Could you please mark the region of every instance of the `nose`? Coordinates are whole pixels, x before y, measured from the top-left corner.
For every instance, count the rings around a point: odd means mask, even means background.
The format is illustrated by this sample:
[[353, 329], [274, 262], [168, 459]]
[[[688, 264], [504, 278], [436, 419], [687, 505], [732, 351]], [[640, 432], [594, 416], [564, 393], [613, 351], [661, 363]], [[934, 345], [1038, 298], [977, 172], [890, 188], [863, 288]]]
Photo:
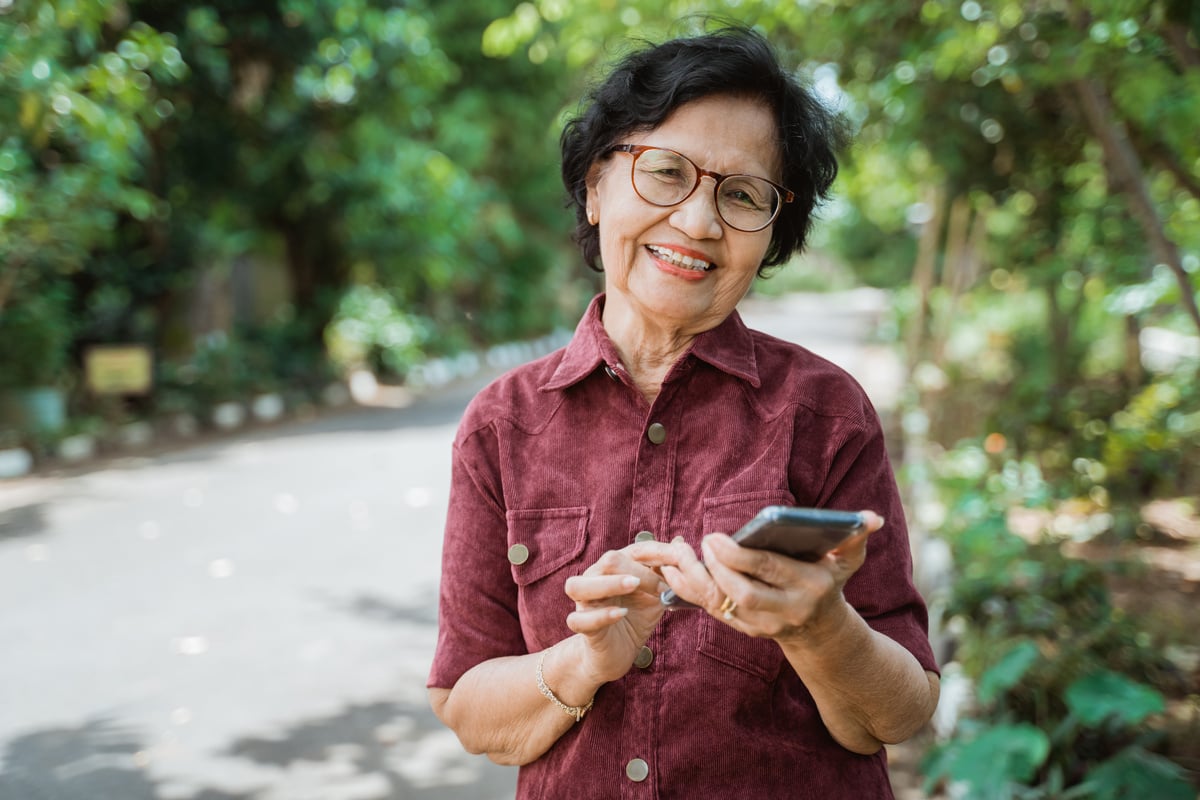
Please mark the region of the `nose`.
[[679, 230], [692, 239], [714, 239], [723, 237], [723, 225], [716, 206], [715, 189], [715, 182], [711, 177], [705, 176], [692, 194], [675, 208], [670, 217], [670, 223]]

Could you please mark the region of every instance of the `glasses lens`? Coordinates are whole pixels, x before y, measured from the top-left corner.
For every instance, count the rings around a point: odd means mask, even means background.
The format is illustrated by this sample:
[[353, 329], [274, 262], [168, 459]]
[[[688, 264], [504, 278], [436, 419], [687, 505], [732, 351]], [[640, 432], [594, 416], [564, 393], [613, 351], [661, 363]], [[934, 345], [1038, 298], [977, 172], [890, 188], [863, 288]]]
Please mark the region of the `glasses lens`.
[[780, 195], [772, 184], [763, 179], [751, 176], [730, 176], [722, 181], [717, 188], [718, 210], [727, 223], [733, 227], [745, 231], [754, 231], [762, 229], [772, 222], [780, 204]]
[[[670, 206], [682, 202], [692, 193], [698, 182], [698, 171], [693, 163], [678, 153], [661, 149], [647, 149], [635, 158], [632, 175], [634, 190], [647, 202], [661, 206]], [[723, 220], [733, 228], [748, 232], [758, 231], [766, 227], [774, 220], [781, 202], [780, 194], [772, 184], [764, 179], [751, 176], [737, 175], [724, 178], [716, 189], [717, 209]]]
[[633, 185], [638, 194], [648, 202], [662, 206], [673, 205], [682, 201], [693, 189], [697, 182], [697, 173], [693, 164], [678, 154], [667, 150], [651, 149], [643, 152], [636, 159], [633, 166]]

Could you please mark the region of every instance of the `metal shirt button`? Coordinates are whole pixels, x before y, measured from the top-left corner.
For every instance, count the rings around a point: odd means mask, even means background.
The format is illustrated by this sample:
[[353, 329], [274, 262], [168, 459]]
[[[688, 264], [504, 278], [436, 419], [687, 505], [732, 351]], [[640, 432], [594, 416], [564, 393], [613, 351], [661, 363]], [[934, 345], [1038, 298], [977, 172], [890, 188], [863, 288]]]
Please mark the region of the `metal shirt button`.
[[650, 666], [654, 658], [654, 652], [647, 646], [643, 646], [639, 651], [634, 661], [634, 665], [640, 669], [644, 669]]
[[648, 439], [655, 444], [660, 444], [664, 442], [666, 438], [666, 427], [660, 423], [652, 423], [649, 427], [647, 433]]
[[617, 372], [609, 365], [605, 363], [604, 370], [609, 378], [613, 380], [617, 380], [618, 378]]
[[634, 540], [636, 542], [654, 541], [656, 538], [652, 532], [647, 530], [642, 530], [635, 535]]
[[529, 548], [523, 544], [514, 544], [509, 549], [507, 553], [508, 560], [514, 565], [522, 565], [529, 559], [530, 555]]
[[633, 781], [639, 782], [645, 780], [649, 774], [649, 767], [646, 761], [640, 758], [634, 758], [627, 763], [626, 770], [627, 777]]

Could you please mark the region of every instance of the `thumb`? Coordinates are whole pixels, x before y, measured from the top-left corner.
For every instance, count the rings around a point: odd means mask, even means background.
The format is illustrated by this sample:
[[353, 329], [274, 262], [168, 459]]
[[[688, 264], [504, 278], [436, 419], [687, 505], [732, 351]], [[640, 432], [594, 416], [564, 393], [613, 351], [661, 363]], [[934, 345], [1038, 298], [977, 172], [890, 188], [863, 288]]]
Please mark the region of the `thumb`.
[[855, 560], [864, 558], [868, 538], [874, 533], [883, 527], [885, 520], [873, 511], [863, 511], [865, 525], [862, 530], [841, 543], [838, 547], [831, 551], [832, 555], [840, 559]]

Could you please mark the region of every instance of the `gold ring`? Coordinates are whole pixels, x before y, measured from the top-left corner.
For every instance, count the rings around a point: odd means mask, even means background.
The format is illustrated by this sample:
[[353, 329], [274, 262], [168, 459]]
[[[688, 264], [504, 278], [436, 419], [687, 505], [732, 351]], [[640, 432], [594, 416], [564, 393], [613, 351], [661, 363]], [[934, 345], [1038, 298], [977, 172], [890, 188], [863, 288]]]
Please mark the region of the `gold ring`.
[[731, 620], [733, 617], [737, 607], [737, 603], [730, 597], [726, 596], [719, 609], [725, 620]]

